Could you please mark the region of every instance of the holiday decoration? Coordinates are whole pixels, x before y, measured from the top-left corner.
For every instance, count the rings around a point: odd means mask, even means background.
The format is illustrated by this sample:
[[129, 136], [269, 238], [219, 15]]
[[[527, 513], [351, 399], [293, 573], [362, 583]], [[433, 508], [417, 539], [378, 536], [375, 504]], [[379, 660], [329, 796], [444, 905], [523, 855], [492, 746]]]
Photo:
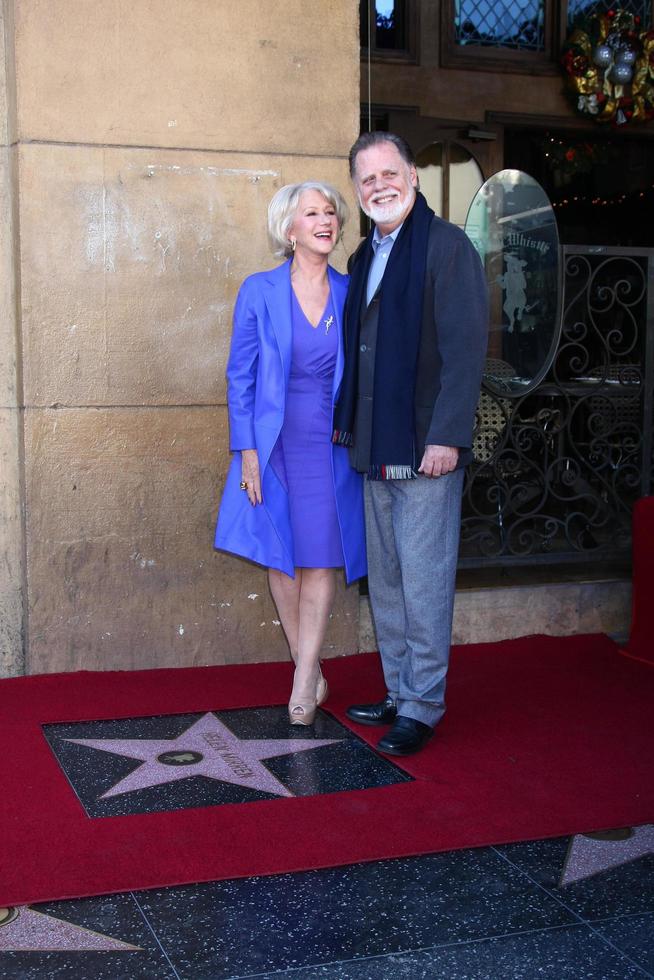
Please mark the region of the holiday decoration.
[[646, 122], [654, 118], [654, 30], [640, 31], [640, 18], [624, 10], [612, 9], [605, 13], [579, 18], [564, 45], [561, 58], [566, 77], [566, 90], [576, 110], [582, 115], [601, 123], [610, 123], [619, 126], [629, 123]]
[[543, 141], [539, 143], [547, 167], [551, 174], [554, 187], [558, 189], [567, 185], [577, 176], [591, 173], [596, 167], [607, 164], [611, 157], [611, 147], [604, 141], [600, 143], [585, 141], [565, 141], [548, 134]]

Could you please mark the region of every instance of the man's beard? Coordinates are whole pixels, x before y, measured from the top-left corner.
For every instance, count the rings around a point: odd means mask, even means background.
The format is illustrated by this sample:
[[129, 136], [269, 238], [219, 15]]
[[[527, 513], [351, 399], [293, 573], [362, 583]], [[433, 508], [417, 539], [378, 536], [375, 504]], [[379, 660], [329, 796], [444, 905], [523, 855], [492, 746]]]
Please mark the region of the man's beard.
[[393, 223], [404, 217], [410, 207], [412, 200], [410, 193], [403, 196], [399, 196], [392, 201], [385, 205], [380, 205], [370, 202], [366, 206], [361, 205], [363, 212], [376, 224], [380, 224], [384, 225]]

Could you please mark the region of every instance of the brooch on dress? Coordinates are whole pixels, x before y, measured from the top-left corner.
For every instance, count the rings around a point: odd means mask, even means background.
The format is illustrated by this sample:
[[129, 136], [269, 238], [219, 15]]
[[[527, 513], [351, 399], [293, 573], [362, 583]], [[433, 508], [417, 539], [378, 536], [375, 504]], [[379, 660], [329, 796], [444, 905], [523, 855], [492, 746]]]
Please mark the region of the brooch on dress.
[[334, 319], [333, 315], [331, 315], [324, 321], [325, 325], [325, 333], [327, 336], [330, 326], [334, 323]]

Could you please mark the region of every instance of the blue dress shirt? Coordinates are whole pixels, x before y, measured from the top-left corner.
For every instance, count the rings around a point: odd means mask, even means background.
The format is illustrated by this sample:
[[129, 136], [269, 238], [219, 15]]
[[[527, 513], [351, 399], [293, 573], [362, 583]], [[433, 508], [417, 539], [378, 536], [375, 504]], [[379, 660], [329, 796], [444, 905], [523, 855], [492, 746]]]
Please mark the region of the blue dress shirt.
[[387, 236], [382, 237], [377, 226], [373, 234], [372, 245], [374, 255], [370, 266], [367, 284], [366, 300], [369, 305], [379, 286], [384, 274], [393, 246], [402, 226], [402, 224]]

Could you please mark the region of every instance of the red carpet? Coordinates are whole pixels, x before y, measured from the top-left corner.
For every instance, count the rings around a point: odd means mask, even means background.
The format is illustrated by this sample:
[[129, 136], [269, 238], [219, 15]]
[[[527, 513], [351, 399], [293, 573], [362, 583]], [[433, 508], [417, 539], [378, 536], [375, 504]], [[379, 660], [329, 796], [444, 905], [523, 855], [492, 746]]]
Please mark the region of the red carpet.
[[633, 591], [632, 596], [632, 621], [629, 642], [625, 651], [627, 655], [654, 665], [654, 496], [639, 499], [634, 506], [632, 518], [633, 529], [632, 542]]
[[[654, 734], [651, 722], [654, 676], [651, 667], [623, 656], [609, 639], [599, 635], [568, 638], [532, 637], [513, 641], [455, 648], [450, 672], [449, 711], [435, 738], [423, 752], [401, 764], [416, 780], [383, 788], [162, 813], [87, 819], [39, 728], [43, 723], [207, 711], [285, 701], [291, 670], [286, 664], [111, 673], [83, 673], [22, 678], [0, 681], [1, 818], [0, 906], [206, 880], [280, 872], [646, 823], [654, 820]], [[367, 654], [328, 662], [325, 668], [333, 693], [326, 707], [339, 718], [350, 700], [376, 699], [383, 691], [377, 656]], [[379, 736], [376, 729], [358, 729], [372, 743]]]

